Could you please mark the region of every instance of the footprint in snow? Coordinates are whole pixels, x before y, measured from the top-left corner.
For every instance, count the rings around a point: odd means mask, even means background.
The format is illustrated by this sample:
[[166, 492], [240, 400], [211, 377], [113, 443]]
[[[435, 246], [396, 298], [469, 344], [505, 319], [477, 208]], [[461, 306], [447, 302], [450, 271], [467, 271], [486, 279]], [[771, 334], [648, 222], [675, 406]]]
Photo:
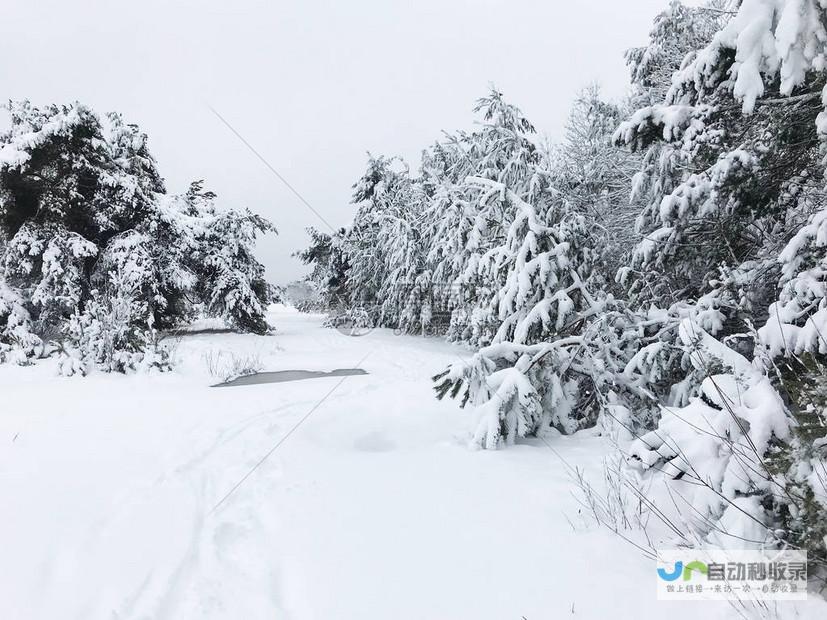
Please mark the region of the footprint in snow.
[[360, 451], [369, 452], [384, 452], [392, 450], [397, 446], [393, 442], [378, 432], [372, 432], [358, 438], [354, 442], [354, 448]]

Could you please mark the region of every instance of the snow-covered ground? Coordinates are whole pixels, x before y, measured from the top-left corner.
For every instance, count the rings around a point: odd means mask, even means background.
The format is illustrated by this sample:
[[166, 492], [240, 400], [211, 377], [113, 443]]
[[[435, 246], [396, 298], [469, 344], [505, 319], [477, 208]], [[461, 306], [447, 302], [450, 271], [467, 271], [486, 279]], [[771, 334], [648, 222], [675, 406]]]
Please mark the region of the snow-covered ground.
[[[450, 619], [665, 618], [729, 617], [735, 613], [726, 604], [657, 602], [653, 562], [579, 515], [570, 480], [559, 457], [539, 441], [492, 452], [467, 449], [471, 419], [453, 401], [435, 401], [429, 377], [466, 351], [434, 339], [398, 336], [382, 329], [354, 338], [321, 327], [321, 318], [278, 309], [273, 317], [280, 333], [269, 337], [217, 333], [187, 334], [176, 346], [177, 370], [168, 374], [59, 378], [49, 362], [29, 368], [0, 366], [0, 619], [223, 618], [236, 620], [275, 619]], [[368, 375], [217, 389], [213, 370], [232, 354], [259, 357], [265, 370], [364, 368]], [[605, 443], [595, 436], [553, 438], [553, 446], [565, 460], [599, 479]], [[216, 504], [292, 427], [318, 405], [303, 424], [216, 509]], [[811, 600], [807, 606], [782, 608], [784, 617], [827, 618], [823, 602]]]

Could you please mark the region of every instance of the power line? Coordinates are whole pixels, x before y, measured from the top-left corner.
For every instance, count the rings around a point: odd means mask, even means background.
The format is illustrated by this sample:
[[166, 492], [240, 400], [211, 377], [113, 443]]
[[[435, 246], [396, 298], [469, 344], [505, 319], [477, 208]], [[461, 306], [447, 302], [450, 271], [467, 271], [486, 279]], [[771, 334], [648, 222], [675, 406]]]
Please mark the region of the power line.
[[211, 105], [207, 104], [207, 106], [211, 111], [240, 141], [270, 170], [299, 200], [329, 228], [332, 233], [336, 232], [333, 226], [303, 197], [261, 154]]

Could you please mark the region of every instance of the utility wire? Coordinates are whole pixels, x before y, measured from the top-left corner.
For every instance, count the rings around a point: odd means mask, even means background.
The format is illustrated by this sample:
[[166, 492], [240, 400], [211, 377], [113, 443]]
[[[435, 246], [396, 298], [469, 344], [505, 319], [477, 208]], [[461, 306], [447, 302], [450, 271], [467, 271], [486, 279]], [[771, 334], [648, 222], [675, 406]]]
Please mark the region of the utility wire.
[[332, 233], [336, 232], [333, 226], [303, 197], [259, 152], [211, 105], [207, 104], [208, 108], [273, 174], [316, 216], [329, 228]]

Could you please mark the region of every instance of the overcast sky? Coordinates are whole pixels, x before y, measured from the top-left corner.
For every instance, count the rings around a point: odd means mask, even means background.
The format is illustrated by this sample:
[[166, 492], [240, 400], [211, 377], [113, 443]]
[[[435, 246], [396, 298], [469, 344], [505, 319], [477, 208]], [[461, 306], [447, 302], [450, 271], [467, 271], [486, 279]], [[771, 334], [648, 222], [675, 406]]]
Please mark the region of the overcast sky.
[[5, 0], [0, 29], [0, 82], [3, 98], [29, 98], [36, 104], [81, 100], [101, 112], [117, 110], [144, 129], [170, 191], [184, 191], [191, 179], [203, 178], [225, 206], [246, 206], [274, 221], [281, 234], [260, 242], [258, 251], [272, 281], [282, 284], [303, 274], [303, 267], [289, 255], [305, 245], [305, 226], [326, 227], [209, 111], [211, 105], [334, 226], [344, 226], [351, 219], [350, 187], [363, 169], [367, 153], [402, 155], [415, 165], [420, 151], [446, 130], [471, 126], [473, 102], [493, 83], [524, 111], [540, 132], [559, 138], [573, 95], [588, 82], [598, 81], [610, 97], [622, 96], [628, 82], [622, 51], [644, 43], [653, 17], [666, 6], [668, 0], [470, 0], [224, 1], [52, 2]]

